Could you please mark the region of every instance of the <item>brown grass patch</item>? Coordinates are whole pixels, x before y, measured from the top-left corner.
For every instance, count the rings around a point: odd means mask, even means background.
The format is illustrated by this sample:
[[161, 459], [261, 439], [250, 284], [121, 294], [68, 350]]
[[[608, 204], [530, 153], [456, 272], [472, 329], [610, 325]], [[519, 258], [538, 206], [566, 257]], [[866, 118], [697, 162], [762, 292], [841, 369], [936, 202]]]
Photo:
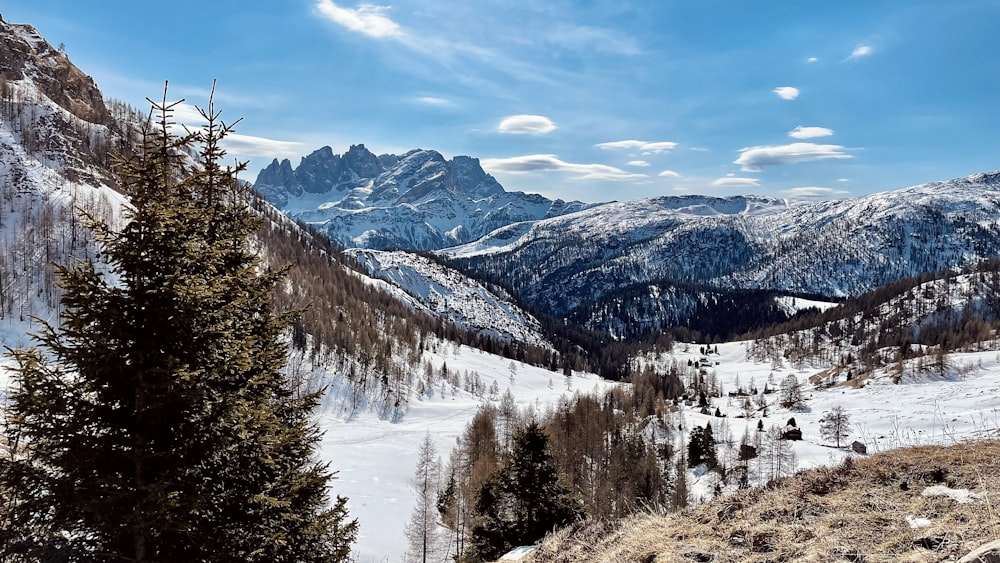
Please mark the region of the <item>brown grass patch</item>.
[[[614, 523], [586, 523], [560, 531], [546, 539], [529, 560], [537, 562], [697, 562], [861, 561], [867, 562], [956, 560], [983, 543], [1000, 538], [1000, 506], [993, 505], [1000, 496], [1000, 440], [967, 442], [949, 447], [925, 446], [896, 450], [839, 465], [803, 472], [765, 489], [742, 491], [714, 500], [702, 506], [663, 516], [642, 515]], [[968, 489], [981, 497], [963, 505], [948, 497], [922, 495], [925, 487], [942, 484], [955, 489]], [[929, 525], [915, 529], [909, 523], [915, 519], [930, 519]]]

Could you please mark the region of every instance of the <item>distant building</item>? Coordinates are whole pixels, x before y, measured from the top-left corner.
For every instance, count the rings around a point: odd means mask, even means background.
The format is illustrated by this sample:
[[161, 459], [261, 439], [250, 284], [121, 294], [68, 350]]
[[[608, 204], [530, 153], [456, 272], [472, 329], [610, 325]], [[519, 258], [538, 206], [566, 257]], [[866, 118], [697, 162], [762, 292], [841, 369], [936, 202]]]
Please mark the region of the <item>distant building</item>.
[[867, 455], [867, 449], [865, 444], [858, 441], [854, 441], [851, 446], [853, 452], [858, 454]]
[[792, 426], [786, 426], [782, 432], [782, 438], [785, 440], [796, 441], [800, 441], [803, 439], [802, 430], [796, 427]]

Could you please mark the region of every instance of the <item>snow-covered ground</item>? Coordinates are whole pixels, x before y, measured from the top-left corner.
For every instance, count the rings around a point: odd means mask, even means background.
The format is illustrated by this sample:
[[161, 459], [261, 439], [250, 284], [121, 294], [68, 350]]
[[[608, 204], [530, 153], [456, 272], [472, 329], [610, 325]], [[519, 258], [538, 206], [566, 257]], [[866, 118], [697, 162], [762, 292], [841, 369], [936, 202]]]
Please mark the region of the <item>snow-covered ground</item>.
[[[846, 446], [857, 440], [866, 445], [868, 454], [899, 447], [929, 444], [949, 444], [964, 440], [1000, 436], [1000, 354], [996, 351], [949, 354], [945, 376], [939, 375], [931, 357], [924, 358], [928, 368], [917, 374], [918, 360], [910, 360], [900, 384], [892, 383], [898, 369], [894, 366], [879, 371], [859, 386], [841, 376], [835, 386], [815, 385], [809, 378], [822, 372], [826, 366], [775, 369], [770, 362], [760, 363], [746, 359], [747, 342], [718, 344], [719, 353], [702, 355], [698, 345], [677, 344], [672, 354], [658, 359], [658, 364], [675, 359], [682, 365], [707, 357], [711, 365], [706, 371], [715, 376], [722, 387], [722, 397], [715, 400], [709, 410], [714, 413], [716, 406], [726, 418], [700, 414], [697, 407], [685, 407], [683, 417], [685, 435], [693, 428], [711, 423], [718, 441], [720, 426], [727, 424], [737, 444], [745, 431], [752, 437], [761, 419], [766, 429], [774, 425], [783, 427], [792, 416], [803, 433], [803, 441], [791, 441], [800, 469], [837, 463], [850, 454]], [[806, 407], [792, 412], [777, 405], [779, 393], [767, 395], [769, 405], [766, 417], [737, 418], [742, 412], [742, 398], [727, 396], [738, 387], [763, 389], [766, 383], [774, 390], [790, 374], [795, 375], [801, 385]], [[820, 436], [820, 419], [835, 406], [843, 407], [850, 418], [850, 434], [838, 449]], [[695, 470], [690, 473], [692, 499], [709, 498], [717, 480], [715, 474]]]
[[[832, 464], [851, 454], [844, 448], [838, 449], [820, 437], [819, 419], [834, 406], [842, 406], [851, 418], [851, 434], [843, 442], [862, 441], [871, 453], [897, 447], [922, 444], [949, 444], [960, 440], [1000, 436], [1000, 353], [993, 351], [950, 355], [947, 375], [941, 378], [934, 369], [915, 375], [916, 361], [910, 364], [900, 384], [893, 384], [894, 366], [864, 381], [860, 389], [843, 381], [829, 388], [812, 384], [809, 377], [823, 370], [819, 367], [773, 369], [772, 364], [746, 360], [746, 342], [718, 344], [719, 353], [701, 354], [698, 345], [677, 344], [672, 354], [658, 358], [658, 364], [675, 359], [682, 365], [707, 357], [711, 365], [707, 369], [721, 384], [723, 397], [713, 401], [726, 418], [700, 414], [696, 407], [684, 407], [682, 417], [685, 437], [691, 428], [711, 422], [719, 440], [722, 426], [727, 425], [737, 444], [744, 432], [755, 433], [760, 416], [749, 419], [735, 417], [742, 412], [740, 399], [727, 395], [738, 386], [763, 388], [773, 374], [775, 385], [792, 373], [799, 379], [806, 401], [806, 410], [791, 411], [777, 407], [778, 392], [769, 396], [768, 416], [763, 418], [765, 428], [784, 425], [793, 416], [803, 433], [803, 441], [792, 442], [800, 469]], [[429, 431], [444, 463], [480, 404], [491, 400], [488, 390], [482, 397], [446, 385], [443, 397], [438, 382], [432, 396], [411, 397], [409, 410], [394, 422], [368, 408], [353, 409], [343, 380], [329, 379], [330, 390], [317, 419], [325, 432], [319, 454], [339, 473], [332, 485], [333, 493], [349, 497], [349, 513], [361, 523], [353, 554], [359, 563], [400, 562], [407, 546], [403, 531], [413, 509], [414, 495], [408, 484], [414, 470], [421, 440]], [[438, 373], [445, 364], [450, 372], [479, 376], [486, 390], [496, 382], [501, 395], [509, 388], [522, 409], [531, 406], [541, 412], [565, 394], [602, 392], [614, 384], [591, 374], [575, 373], [573, 378], [516, 362], [512, 381], [511, 360], [449, 343], [439, 343], [436, 352], [425, 352], [424, 358]], [[702, 468], [689, 473], [692, 500], [710, 498], [718, 478]], [[0, 385], [6, 386], [3, 370], [0, 366]]]
[[[894, 384], [888, 370], [869, 380], [859, 389], [842, 383], [830, 388], [817, 387], [808, 380], [822, 368], [773, 369], [771, 364], [746, 360], [746, 342], [719, 344], [719, 354], [708, 354], [712, 370], [723, 387], [723, 397], [714, 404], [727, 416], [723, 419], [698, 413], [695, 407], [683, 409], [684, 432], [711, 422], [717, 433], [725, 420], [737, 444], [744, 431], [755, 433], [760, 416], [750, 419], [736, 418], [742, 409], [739, 400], [726, 395], [738, 385], [762, 389], [772, 374], [776, 384], [790, 374], [795, 374], [803, 388], [807, 409], [794, 412], [774, 406], [778, 393], [767, 395], [772, 405], [763, 419], [765, 427], [782, 426], [793, 416], [803, 433], [803, 441], [792, 442], [800, 469], [833, 464], [852, 454], [821, 439], [818, 420], [834, 406], [842, 406], [851, 418], [851, 434], [844, 442], [862, 441], [870, 453], [917, 444], [948, 444], [960, 440], [998, 435], [1000, 416], [1000, 354], [994, 351], [951, 355], [947, 377], [905, 375], [901, 384]], [[410, 410], [396, 423], [368, 411], [350, 412], [346, 396], [334, 392], [319, 419], [326, 432], [321, 453], [339, 473], [333, 492], [349, 497], [351, 514], [359, 520], [361, 528], [354, 552], [360, 563], [400, 561], [407, 545], [402, 532], [413, 507], [413, 494], [408, 484], [414, 469], [421, 439], [429, 431], [444, 462], [481, 402], [490, 400], [448, 388], [443, 398], [437, 388], [432, 398], [412, 399]], [[496, 380], [502, 393], [509, 387], [521, 407], [533, 406], [541, 412], [565, 393], [602, 391], [614, 384], [588, 374], [574, 374], [569, 391], [564, 376], [517, 362], [513, 385], [510, 381], [510, 360], [446, 343], [437, 352], [424, 355], [438, 369], [446, 362], [448, 369], [479, 374], [487, 388]], [[693, 469], [689, 474], [691, 495], [694, 500], [710, 497], [716, 481], [715, 474]], [[672, 356], [684, 365], [702, 359], [697, 345], [678, 344]]]
[[[358, 519], [360, 528], [353, 554], [359, 563], [400, 562], [407, 546], [403, 531], [414, 505], [414, 495], [408, 484], [413, 475], [421, 441], [429, 431], [444, 463], [470, 420], [483, 402], [491, 401], [489, 391], [481, 398], [446, 384], [444, 397], [438, 382], [432, 397], [412, 398], [408, 412], [399, 421], [388, 420], [369, 410], [352, 411], [346, 388], [342, 393], [334, 380], [319, 419], [325, 434], [320, 455], [340, 474], [333, 484], [333, 493], [349, 497], [350, 515]], [[569, 379], [558, 373], [516, 362], [512, 383], [511, 360], [467, 347], [446, 343], [439, 345], [437, 352], [425, 352], [424, 361], [430, 361], [437, 372], [445, 363], [449, 372], [478, 374], [487, 390], [496, 381], [500, 396], [509, 388], [520, 408], [533, 407], [541, 413], [562, 396], [577, 393], [603, 392], [614, 384], [592, 374], [576, 373]]]

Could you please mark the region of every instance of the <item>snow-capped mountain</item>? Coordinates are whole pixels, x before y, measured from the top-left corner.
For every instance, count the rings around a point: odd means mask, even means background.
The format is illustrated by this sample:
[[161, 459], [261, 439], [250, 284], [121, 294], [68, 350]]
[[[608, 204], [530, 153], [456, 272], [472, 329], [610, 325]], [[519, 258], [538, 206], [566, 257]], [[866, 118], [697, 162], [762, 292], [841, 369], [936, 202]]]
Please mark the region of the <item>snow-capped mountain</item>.
[[918, 273], [971, 264], [1000, 254], [1000, 171], [838, 201], [794, 203], [782, 200], [750, 196], [718, 198], [696, 196], [668, 197], [606, 204], [532, 224], [499, 229], [479, 241], [439, 251], [456, 266], [508, 284], [526, 301], [559, 315], [599, 299], [625, 286], [650, 283], [682, 283], [729, 289], [762, 289], [837, 297], [856, 295], [881, 285]]
[[353, 249], [347, 252], [368, 270], [372, 277], [384, 280], [404, 291], [429, 312], [453, 322], [457, 326], [500, 342], [517, 342], [540, 346], [549, 346], [541, 332], [540, 322], [519, 307], [503, 288], [480, 283], [449, 267], [427, 257], [403, 251], [385, 251]]
[[460, 155], [448, 161], [437, 151], [417, 149], [401, 155], [375, 155], [362, 145], [355, 145], [342, 155], [335, 155], [330, 147], [324, 147], [303, 158], [295, 169], [288, 160], [275, 160], [260, 172], [254, 185], [267, 199], [293, 217], [315, 226], [342, 246], [380, 249], [401, 248], [420, 250], [438, 249], [475, 240], [499, 228], [515, 223], [557, 216], [587, 208], [587, 204], [548, 199], [540, 195], [506, 191], [493, 177], [481, 169], [478, 159]]

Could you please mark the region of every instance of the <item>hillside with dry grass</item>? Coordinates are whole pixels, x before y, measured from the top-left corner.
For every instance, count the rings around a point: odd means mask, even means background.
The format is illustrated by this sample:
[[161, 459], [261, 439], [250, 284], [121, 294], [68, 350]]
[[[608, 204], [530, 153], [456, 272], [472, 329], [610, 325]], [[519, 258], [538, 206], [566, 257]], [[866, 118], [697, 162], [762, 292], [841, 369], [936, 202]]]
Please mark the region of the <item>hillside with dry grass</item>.
[[716, 499], [704, 505], [663, 516], [643, 515], [612, 523], [588, 522], [551, 534], [528, 560], [536, 562], [613, 562], [846, 561], [956, 561], [987, 541], [1000, 538], [1000, 440], [983, 440], [948, 446], [922, 446], [896, 450], [866, 458], [849, 458], [840, 465], [809, 470], [759, 488], [748, 489]]

